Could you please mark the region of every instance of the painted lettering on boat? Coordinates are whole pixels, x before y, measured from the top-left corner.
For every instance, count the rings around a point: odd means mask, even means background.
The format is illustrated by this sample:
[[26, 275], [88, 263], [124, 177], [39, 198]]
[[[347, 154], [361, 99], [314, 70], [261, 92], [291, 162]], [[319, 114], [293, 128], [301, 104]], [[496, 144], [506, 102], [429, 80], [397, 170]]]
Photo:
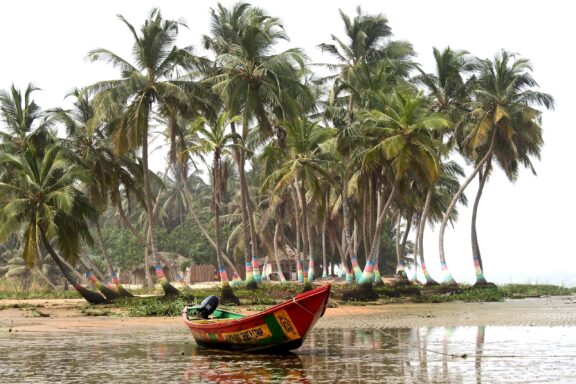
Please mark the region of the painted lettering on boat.
[[296, 327], [292, 321], [286, 310], [283, 309], [275, 312], [274, 313], [275, 318], [282, 328], [286, 336], [291, 340], [301, 338]]
[[236, 332], [224, 333], [222, 335], [225, 341], [231, 343], [251, 343], [255, 341], [271, 337], [272, 335], [270, 330], [266, 324], [264, 324], [259, 326], [252, 328]]

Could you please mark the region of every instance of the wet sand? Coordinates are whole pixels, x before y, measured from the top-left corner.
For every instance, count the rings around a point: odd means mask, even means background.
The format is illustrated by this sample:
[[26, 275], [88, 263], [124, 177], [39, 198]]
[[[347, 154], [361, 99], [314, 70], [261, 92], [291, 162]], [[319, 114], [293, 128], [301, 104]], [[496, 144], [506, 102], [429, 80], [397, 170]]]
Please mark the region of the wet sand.
[[[576, 296], [519, 299], [493, 303], [473, 303], [401, 304], [371, 305], [359, 306], [347, 305], [328, 308], [324, 316], [316, 325], [316, 329], [398, 328], [476, 326], [576, 326]], [[59, 332], [66, 330], [104, 329], [111, 331], [118, 330], [124, 331], [128, 328], [137, 329], [143, 327], [171, 327], [180, 321], [178, 317], [146, 317], [140, 318], [126, 317], [119, 313], [103, 316], [88, 316], [82, 313], [85, 302], [80, 299], [40, 299], [36, 300], [0, 300], [0, 308], [17, 304], [21, 307], [0, 309], [0, 332]], [[92, 306], [91, 311], [96, 312], [107, 310]], [[244, 309], [239, 309], [243, 313], [252, 313]]]

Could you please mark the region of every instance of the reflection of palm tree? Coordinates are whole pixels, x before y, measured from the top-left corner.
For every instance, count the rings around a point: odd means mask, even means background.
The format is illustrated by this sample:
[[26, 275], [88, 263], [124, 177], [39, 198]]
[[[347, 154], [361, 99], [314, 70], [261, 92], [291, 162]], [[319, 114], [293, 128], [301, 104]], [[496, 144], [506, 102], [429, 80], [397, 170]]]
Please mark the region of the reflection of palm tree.
[[483, 350], [484, 346], [485, 334], [485, 326], [478, 326], [477, 329], [476, 341], [475, 360], [475, 368], [476, 380], [477, 384], [482, 384], [482, 374], [481, 367]]

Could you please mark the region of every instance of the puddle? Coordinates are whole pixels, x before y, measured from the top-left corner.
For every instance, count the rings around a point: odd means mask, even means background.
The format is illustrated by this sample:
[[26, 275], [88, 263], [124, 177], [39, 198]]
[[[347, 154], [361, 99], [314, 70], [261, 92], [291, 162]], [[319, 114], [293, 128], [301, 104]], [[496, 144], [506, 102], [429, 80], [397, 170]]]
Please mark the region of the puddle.
[[[444, 327], [401, 329], [387, 329], [385, 334], [375, 330], [345, 330], [323, 329], [313, 330], [302, 347], [293, 354], [282, 356], [243, 354], [198, 349], [185, 328], [177, 323], [155, 329], [93, 329], [84, 331], [22, 332], [0, 334], [0, 376], [2, 382], [11, 383], [65, 382], [98, 383], [110, 382], [215, 383], [504, 383], [576, 383], [576, 327]], [[449, 355], [467, 355], [466, 359]]]

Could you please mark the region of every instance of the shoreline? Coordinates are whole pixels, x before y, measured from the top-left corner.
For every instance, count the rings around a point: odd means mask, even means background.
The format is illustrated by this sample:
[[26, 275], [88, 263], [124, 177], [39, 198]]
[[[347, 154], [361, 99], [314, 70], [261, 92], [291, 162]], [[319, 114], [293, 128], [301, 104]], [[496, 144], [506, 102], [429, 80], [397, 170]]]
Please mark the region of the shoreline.
[[[314, 327], [318, 329], [398, 328], [475, 326], [510, 326], [576, 327], [576, 295], [506, 300], [501, 302], [466, 302], [389, 304], [377, 305], [344, 305], [327, 309], [325, 314]], [[88, 315], [83, 311], [85, 302], [81, 299], [32, 299], [30, 300], [0, 300], [0, 326], [0, 332], [45, 333], [72, 331], [99, 330], [124, 332], [128, 329], [137, 329], [141, 327], [163, 327], [182, 326], [179, 317], [127, 317], [114, 311], [112, 315], [100, 316]], [[237, 312], [248, 314], [256, 312], [240, 307]], [[98, 308], [94, 307], [89, 309], [97, 314]], [[9, 307], [15, 305], [19, 308]]]

